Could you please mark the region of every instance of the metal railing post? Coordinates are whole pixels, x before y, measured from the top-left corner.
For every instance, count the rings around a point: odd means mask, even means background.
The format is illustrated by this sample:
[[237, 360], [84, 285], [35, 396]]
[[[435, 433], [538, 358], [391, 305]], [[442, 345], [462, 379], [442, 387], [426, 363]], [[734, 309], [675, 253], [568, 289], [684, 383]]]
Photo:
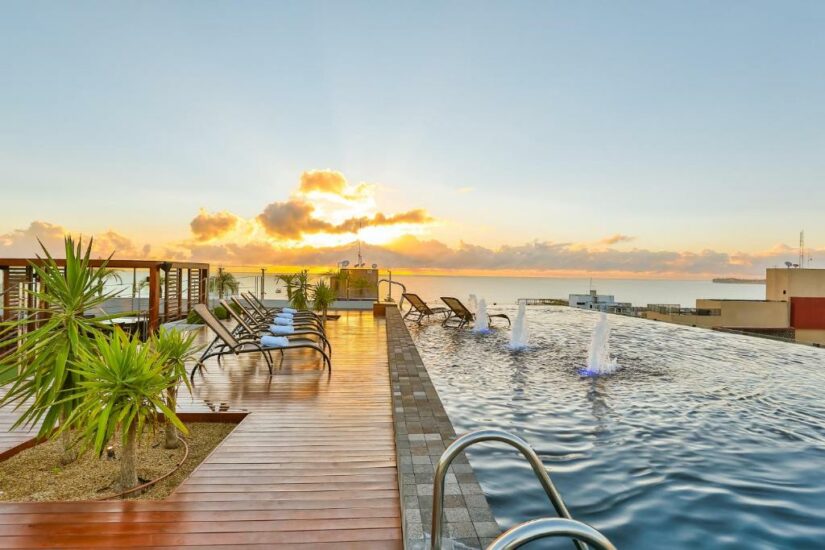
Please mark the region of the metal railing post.
[[[443, 536], [443, 519], [444, 487], [446, 475], [449, 467], [455, 457], [471, 445], [487, 441], [496, 441], [508, 444], [518, 450], [531, 466], [559, 516], [566, 519], [572, 518], [560, 494], [554, 485], [539, 457], [526, 441], [519, 437], [502, 430], [494, 429], [488, 429], [469, 433], [457, 438], [442, 454], [436, 467], [434, 481], [431, 544], [432, 550], [440, 550]], [[578, 540], [573, 542], [579, 550], [587, 550], [586, 546]]]
[[514, 550], [529, 542], [543, 538], [556, 537], [563, 537], [572, 538], [577, 542], [582, 541], [593, 546], [598, 550], [616, 550], [615, 546], [601, 533], [592, 527], [579, 521], [562, 518], [540, 518], [523, 523], [508, 530], [493, 541], [485, 550]]

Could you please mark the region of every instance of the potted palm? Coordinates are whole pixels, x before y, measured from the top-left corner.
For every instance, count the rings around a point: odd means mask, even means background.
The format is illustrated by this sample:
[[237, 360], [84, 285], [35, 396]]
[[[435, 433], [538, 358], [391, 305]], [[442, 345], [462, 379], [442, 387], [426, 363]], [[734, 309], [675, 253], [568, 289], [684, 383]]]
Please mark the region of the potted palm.
[[78, 427], [80, 446], [91, 446], [96, 454], [101, 454], [111, 439], [118, 433], [121, 439], [121, 456], [119, 482], [120, 492], [135, 488], [138, 483], [136, 457], [138, 441], [147, 426], [154, 426], [163, 418], [185, 434], [188, 430], [164, 401], [168, 389], [179, 382], [167, 367], [165, 358], [149, 345], [142, 345], [137, 338], [130, 338], [118, 328], [110, 338], [100, 333], [94, 337], [93, 344], [78, 357], [72, 369], [80, 379], [70, 399], [78, 402], [67, 422], [61, 427], [61, 431], [73, 426]]
[[336, 295], [331, 286], [322, 280], [313, 286], [312, 290], [313, 298], [313, 309], [321, 312], [323, 323], [326, 323], [327, 319], [327, 313], [328, 309], [336, 299]]
[[[170, 384], [166, 393], [166, 404], [169, 410], [174, 412], [176, 408], [178, 387], [181, 381], [191, 390], [190, 382], [186, 370], [186, 361], [196, 360], [196, 353], [200, 349], [193, 344], [197, 336], [197, 332], [186, 332], [179, 330], [168, 330], [162, 328], [157, 335], [153, 335], [150, 340], [150, 345], [161, 357], [167, 371], [167, 375], [170, 379]], [[165, 448], [174, 449], [179, 447], [178, 430], [173, 422], [165, 422]]]
[[[22, 411], [12, 428], [40, 425], [38, 438], [48, 438], [54, 435], [58, 425], [65, 424], [78, 403], [74, 393], [80, 376], [69, 367], [86, 352], [94, 338], [111, 329], [105, 322], [118, 314], [87, 318], [86, 313], [101, 310], [103, 304], [117, 293], [104, 291], [106, 280], [112, 276], [112, 271], [106, 268], [107, 260], [97, 270], [90, 266], [92, 238], [84, 251], [82, 241], [68, 236], [64, 239], [65, 265], [61, 268], [45, 247], [40, 243], [44, 257], [30, 264], [34, 278], [39, 282], [38, 290], [27, 290], [19, 303], [36, 305], [19, 307], [11, 319], [0, 324], [0, 339], [11, 346], [11, 351], [0, 357], [0, 372], [15, 372], [13, 384], [0, 399], [0, 406], [13, 405]], [[65, 464], [77, 458], [68, 431], [62, 430], [64, 437], [64, 453], [60, 461]]]

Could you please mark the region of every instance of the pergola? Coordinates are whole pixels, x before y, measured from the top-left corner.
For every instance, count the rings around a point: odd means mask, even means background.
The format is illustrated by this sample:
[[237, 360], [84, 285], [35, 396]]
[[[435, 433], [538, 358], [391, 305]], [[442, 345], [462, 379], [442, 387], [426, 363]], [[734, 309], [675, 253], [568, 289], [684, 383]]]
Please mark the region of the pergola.
[[[91, 268], [100, 268], [105, 263], [106, 268], [117, 270], [148, 270], [148, 290], [147, 327], [150, 332], [157, 330], [160, 324], [186, 317], [195, 304], [208, 302], [208, 288], [209, 264], [201, 263], [142, 260], [112, 260], [107, 261], [103, 260], [90, 260]], [[34, 289], [38, 283], [32, 264], [41, 263], [42, 259], [8, 258], [0, 258], [0, 272], [2, 276], [2, 304], [4, 321], [17, 308], [21, 307], [25, 294], [24, 289]], [[65, 260], [54, 259], [61, 268], [65, 265]], [[29, 302], [28, 307], [36, 305]]]

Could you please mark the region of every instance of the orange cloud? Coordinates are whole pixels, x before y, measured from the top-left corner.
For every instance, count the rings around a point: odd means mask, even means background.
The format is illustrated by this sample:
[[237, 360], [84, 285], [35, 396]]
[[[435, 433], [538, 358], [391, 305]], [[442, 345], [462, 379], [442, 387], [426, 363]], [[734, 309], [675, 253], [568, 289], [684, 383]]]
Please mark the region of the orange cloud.
[[225, 235], [238, 227], [240, 221], [239, 217], [229, 212], [223, 211], [209, 214], [205, 209], [201, 209], [198, 214], [190, 223], [190, 229], [197, 240], [202, 241], [211, 240]]
[[435, 221], [424, 210], [418, 209], [391, 215], [377, 213], [372, 216], [352, 217], [338, 224], [334, 224], [315, 217], [315, 206], [301, 199], [291, 199], [284, 202], [274, 202], [268, 205], [256, 219], [270, 236], [291, 239], [300, 239], [303, 235], [320, 233], [337, 234], [357, 233], [361, 228], [368, 227], [388, 226], [404, 224], [423, 224]]
[[600, 242], [604, 244], [611, 245], [617, 244], [621, 242], [627, 242], [635, 240], [635, 237], [625, 235], [617, 233], [603, 239]]
[[[64, 258], [63, 236], [72, 233], [62, 226], [48, 222], [40, 221], [32, 221], [27, 229], [16, 229], [6, 234], [0, 235], [0, 255], [7, 257], [15, 257], [30, 258], [43, 254], [38, 239], [54, 257]], [[129, 238], [112, 230], [107, 230], [84, 238], [84, 244], [89, 237], [93, 239], [92, 253], [94, 257], [107, 257], [114, 253], [120, 258], [134, 259], [147, 257], [151, 251], [150, 244], [138, 245]]]
[[362, 200], [368, 197], [372, 188], [369, 184], [363, 183], [351, 187], [344, 176], [340, 172], [329, 170], [316, 170], [314, 171], [306, 171], [302, 173], [298, 190], [298, 194], [307, 195], [315, 192], [323, 194], [334, 195], [352, 201]]

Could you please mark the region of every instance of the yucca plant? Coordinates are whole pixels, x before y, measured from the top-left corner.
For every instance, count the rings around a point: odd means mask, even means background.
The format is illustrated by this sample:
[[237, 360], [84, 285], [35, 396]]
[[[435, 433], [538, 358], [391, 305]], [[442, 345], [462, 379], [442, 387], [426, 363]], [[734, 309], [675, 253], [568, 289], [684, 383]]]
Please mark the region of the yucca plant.
[[313, 309], [322, 313], [322, 319], [325, 324], [326, 322], [328, 309], [336, 299], [336, 294], [328, 283], [322, 280], [321, 280], [312, 287], [313, 300]]
[[208, 286], [210, 292], [217, 292], [220, 299], [224, 298], [227, 291], [233, 294], [238, 292], [239, 288], [239, 283], [232, 273], [222, 271], [218, 274], [209, 277]]
[[[68, 235], [64, 240], [65, 252], [65, 268], [60, 267], [42, 243], [40, 245], [45, 257], [31, 263], [34, 276], [39, 283], [39, 290], [33, 291], [27, 290], [11, 320], [4, 322], [0, 331], [0, 340], [11, 347], [11, 351], [0, 357], [0, 372], [14, 368], [16, 373], [12, 386], [0, 400], [0, 406], [10, 405], [23, 410], [12, 427], [40, 425], [38, 438], [50, 438], [59, 424], [65, 423], [79, 402], [71, 397], [78, 382], [78, 375], [69, 368], [70, 364], [86, 351], [94, 338], [111, 327], [103, 322], [118, 315], [84, 317], [87, 312], [102, 311], [101, 306], [117, 292], [104, 292], [104, 286], [112, 271], [105, 267], [108, 260], [98, 269], [90, 267], [92, 238], [84, 251], [81, 238], [76, 242]], [[77, 456], [71, 447], [68, 432], [64, 431], [64, 454], [60, 461], [67, 464]], [[31, 296], [34, 307], [25, 306]]]
[[[176, 411], [178, 385], [183, 382], [187, 388], [192, 389], [187, 375], [186, 366], [186, 361], [195, 360], [199, 348], [193, 344], [197, 336], [197, 332], [186, 332], [179, 330], [169, 330], [161, 328], [158, 334], [151, 337], [150, 344], [161, 357], [170, 380], [170, 384], [166, 392], [166, 404], [170, 411]], [[165, 422], [165, 448], [170, 449], [178, 448], [179, 444], [177, 427], [171, 422]]]
[[78, 403], [62, 430], [68, 426], [77, 428], [82, 449], [90, 445], [99, 456], [118, 432], [122, 443], [119, 483], [120, 491], [131, 489], [138, 484], [136, 457], [138, 441], [147, 426], [155, 427], [161, 416], [184, 433], [188, 430], [164, 401], [168, 388], [178, 383], [166, 363], [165, 358], [149, 345], [141, 344], [137, 337], [129, 338], [122, 330], [118, 329], [109, 337], [98, 333], [92, 343], [73, 364], [72, 371], [77, 374], [79, 381], [71, 399]]

